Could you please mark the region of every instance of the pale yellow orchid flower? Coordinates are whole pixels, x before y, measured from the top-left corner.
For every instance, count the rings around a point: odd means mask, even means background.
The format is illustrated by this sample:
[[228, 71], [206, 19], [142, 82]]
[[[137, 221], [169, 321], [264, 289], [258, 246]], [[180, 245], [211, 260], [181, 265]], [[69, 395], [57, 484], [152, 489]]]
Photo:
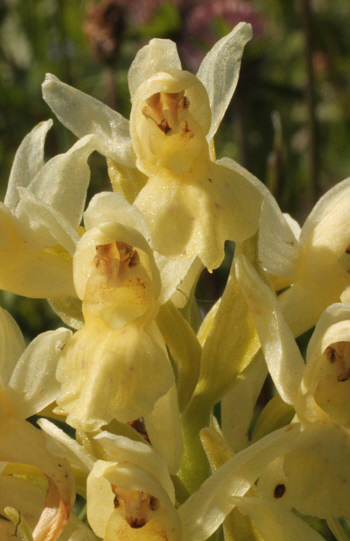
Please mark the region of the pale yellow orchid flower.
[[200, 489], [176, 510], [175, 503], [175, 495], [174, 488], [166, 467], [160, 456], [148, 445], [104, 432], [95, 437], [107, 453], [109, 460], [97, 460], [87, 480], [87, 501], [89, 522], [94, 532], [106, 541], [112, 541], [119, 535], [128, 540], [144, 539], [178, 541], [204, 541], [214, 533], [235, 505], [233, 496], [240, 497], [244, 495], [267, 464], [282, 451], [283, 452], [292, 446], [299, 431], [294, 428], [288, 427], [275, 434], [268, 436], [235, 456], [203, 483]]
[[294, 407], [296, 414], [295, 420], [300, 422], [302, 431], [293, 449], [270, 466], [259, 482], [262, 493], [289, 508], [293, 507], [302, 513], [328, 519], [332, 517], [350, 517], [350, 449], [349, 396], [348, 390], [349, 374], [350, 305], [335, 304], [328, 307], [318, 322], [308, 347], [305, 364], [292, 334], [282, 314], [281, 306], [273, 293], [243, 256], [238, 256], [236, 263], [238, 280], [252, 313], [270, 374], [282, 399]]
[[350, 205], [350, 179], [345, 179], [330, 190], [320, 199], [307, 219], [301, 230], [297, 241], [299, 254], [292, 263], [288, 280], [293, 285], [279, 296], [279, 301], [285, 318], [296, 337], [314, 326], [324, 310], [330, 305], [342, 301], [349, 302], [350, 280], [349, 276], [350, 262], [349, 248], [350, 242], [350, 223], [349, 219]]
[[43, 159], [45, 138], [52, 121], [39, 123], [25, 138], [16, 153], [4, 202], [0, 204], [1, 239], [0, 244], [1, 267], [0, 272], [0, 288], [23, 296], [42, 298], [53, 298], [61, 296], [75, 296], [72, 278], [72, 256], [79, 238], [77, 229], [80, 224], [90, 177], [90, 170], [86, 160], [95, 148], [93, 136], [89, 136], [76, 143], [67, 153], [59, 155], [44, 163]]
[[241, 241], [252, 235], [258, 227], [262, 198], [261, 193], [244, 173], [215, 162], [213, 139], [236, 86], [244, 46], [251, 37], [251, 26], [241, 22], [225, 37], [218, 42], [205, 58], [196, 76], [182, 70], [175, 44], [168, 40], [155, 39], [139, 51], [129, 71], [129, 86], [132, 102], [130, 125], [125, 118], [82, 93], [62, 83], [55, 77], [48, 75], [43, 85], [44, 98], [62, 122], [79, 137], [93, 133], [97, 135], [99, 142], [98, 150], [110, 159], [110, 172], [113, 185], [141, 210], [151, 232], [152, 248], [161, 254], [179, 261], [191, 260], [197, 255], [209, 270], [219, 266], [224, 256], [224, 241], [229, 240]]
[[[85, 216], [86, 233], [82, 236], [74, 256], [74, 281], [77, 294], [81, 300], [85, 324], [72, 338], [67, 345], [58, 366], [57, 377], [62, 385], [58, 405], [68, 416], [68, 424], [85, 431], [93, 431], [108, 423], [114, 418], [122, 422], [128, 422], [151, 413], [157, 401], [169, 391], [174, 382], [174, 377], [163, 339], [155, 322], [158, 309], [158, 299], [161, 289], [159, 272], [155, 263], [152, 251], [143, 235], [133, 227], [141, 220], [139, 213], [127, 208], [124, 218], [126, 225], [113, 221], [104, 221], [113, 217], [109, 209], [109, 198], [102, 195], [92, 202]], [[114, 199], [117, 194], [109, 194]]]
[[[0, 362], [0, 459], [2, 463], [0, 478], [0, 502], [1, 514], [6, 515], [8, 507], [14, 514], [19, 513], [28, 524], [34, 541], [56, 541], [68, 522], [75, 495], [73, 476], [67, 460], [56, 456], [47, 448], [43, 433], [25, 420], [38, 412], [54, 401], [58, 394], [59, 386], [55, 378], [55, 372], [61, 349], [72, 332], [64, 328], [41, 334], [25, 349], [23, 337], [17, 325], [6, 311], [0, 310], [1, 335], [0, 340], [1, 357]], [[32, 485], [33, 479], [42, 488], [37, 492]], [[24, 496], [32, 494], [31, 498], [21, 498], [21, 491]]]

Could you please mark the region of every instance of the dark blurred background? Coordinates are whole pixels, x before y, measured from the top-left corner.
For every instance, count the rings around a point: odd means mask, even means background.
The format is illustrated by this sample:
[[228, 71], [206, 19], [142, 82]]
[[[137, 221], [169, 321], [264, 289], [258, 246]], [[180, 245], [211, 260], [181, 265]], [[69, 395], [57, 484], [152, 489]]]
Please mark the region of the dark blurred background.
[[[138, 49], [154, 37], [166, 37], [176, 41], [184, 68], [196, 72], [203, 57], [212, 45], [240, 21], [247, 21], [253, 25], [254, 39], [245, 47], [239, 83], [230, 107], [216, 137], [217, 157], [230, 156], [238, 161], [269, 186], [284, 211], [291, 213], [301, 224], [319, 196], [330, 187], [350, 174], [350, 90], [350, 0], [148, 0], [0, 0], [0, 150], [1, 190], [4, 194], [14, 154], [22, 139], [38, 122], [54, 116], [41, 97], [41, 84], [47, 72], [51, 72], [67, 83], [101, 100], [128, 117], [131, 108], [127, 84], [127, 71]], [[3, 305], [12, 307], [23, 324], [30, 313], [29, 335], [52, 326], [51, 312], [44, 302], [38, 301], [39, 311], [33, 313], [32, 301], [2, 293]], [[67, 150], [76, 140], [56, 119], [47, 141], [47, 158]], [[90, 194], [109, 187], [104, 159], [96, 154], [91, 158], [92, 176]], [[222, 288], [221, 283], [209, 280], [206, 285], [210, 293], [200, 292], [201, 296], [214, 300]]]

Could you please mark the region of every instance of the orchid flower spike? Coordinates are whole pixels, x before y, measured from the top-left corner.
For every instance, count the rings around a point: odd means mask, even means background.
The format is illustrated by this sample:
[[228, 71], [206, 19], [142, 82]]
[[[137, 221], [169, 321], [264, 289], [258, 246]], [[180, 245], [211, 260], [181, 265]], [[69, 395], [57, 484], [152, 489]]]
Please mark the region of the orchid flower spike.
[[1, 263], [0, 274], [0, 288], [21, 295], [37, 298], [53, 298], [63, 296], [75, 296], [72, 278], [72, 256], [79, 238], [77, 229], [80, 224], [90, 177], [90, 170], [86, 160], [94, 149], [94, 136], [85, 137], [79, 141], [66, 153], [59, 155], [44, 163], [44, 145], [47, 132], [52, 124], [52, 120], [38, 124], [25, 138], [16, 153], [4, 202], [0, 204], [1, 241], [0, 246]]
[[[21, 513], [32, 531], [33, 541], [56, 541], [69, 519], [75, 496], [74, 479], [68, 461], [55, 455], [47, 448], [43, 433], [25, 420], [52, 403], [58, 395], [59, 385], [54, 375], [61, 350], [72, 332], [67, 329], [60, 329], [41, 334], [25, 349], [23, 337], [16, 323], [5, 310], [0, 309], [0, 459], [2, 463], [0, 478], [0, 507], [2, 515], [6, 514], [6, 509], [11, 507], [12, 513]], [[46, 490], [37, 490], [33, 484], [33, 479], [42, 486]], [[17, 496], [21, 491], [25, 498]]]
[[163, 339], [155, 321], [159, 306], [158, 299], [161, 289], [160, 275], [151, 250], [144, 236], [135, 227], [143, 227], [142, 218], [137, 210], [126, 203], [125, 212], [119, 211], [119, 218], [122, 222], [110, 221], [116, 214], [108, 210], [111, 196], [112, 202], [121, 197], [116, 194], [102, 194], [92, 201], [85, 215], [86, 233], [82, 236], [74, 256], [74, 281], [77, 294], [81, 300], [85, 324], [68, 342], [58, 366], [57, 377], [62, 386], [58, 402], [61, 412], [68, 414], [68, 423], [85, 431], [93, 431], [108, 423], [114, 418], [122, 422], [128, 422], [151, 413], [157, 400], [166, 394], [174, 383], [174, 376]]
[[153, 249], [166, 256], [181, 261], [198, 256], [210, 271], [220, 265], [224, 256], [224, 241], [229, 240], [241, 241], [254, 234], [258, 227], [262, 198], [261, 193], [244, 173], [215, 162], [213, 138], [236, 87], [243, 48], [251, 36], [251, 26], [241, 22], [225, 37], [220, 40], [206, 56], [196, 76], [183, 70], [174, 43], [168, 40], [155, 39], [139, 51], [129, 71], [129, 86], [132, 102], [130, 123], [123, 117], [97, 101], [59, 81], [56, 77], [48, 75], [43, 85], [44, 98], [61, 121], [79, 137], [93, 133], [99, 138], [97, 149], [110, 160], [110, 173], [115, 188], [123, 193], [143, 214], [150, 230]]
[[270, 466], [259, 482], [264, 495], [279, 501], [288, 507], [293, 507], [301, 513], [322, 518], [341, 517], [350, 518], [350, 451], [349, 380], [350, 306], [339, 303], [329, 306], [319, 319], [308, 347], [305, 364], [291, 330], [284, 319], [278, 299], [243, 256], [238, 256], [236, 263], [238, 280], [252, 313], [270, 374], [282, 399], [294, 407], [296, 414], [295, 420], [300, 422], [302, 430], [293, 449]]

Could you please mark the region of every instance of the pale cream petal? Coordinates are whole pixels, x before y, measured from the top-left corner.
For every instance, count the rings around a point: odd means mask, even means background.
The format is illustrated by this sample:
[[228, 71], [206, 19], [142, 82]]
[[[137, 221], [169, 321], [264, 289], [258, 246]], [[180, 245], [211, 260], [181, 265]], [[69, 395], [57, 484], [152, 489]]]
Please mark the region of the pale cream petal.
[[236, 453], [248, 446], [248, 434], [251, 423], [256, 402], [268, 372], [265, 361], [261, 352], [256, 357], [238, 377], [236, 385], [224, 396], [221, 402], [221, 423], [223, 435]]
[[257, 490], [259, 497], [274, 502], [285, 509], [291, 511], [294, 504], [291, 491], [290, 490], [290, 482], [285, 474], [283, 466], [284, 464], [284, 454], [271, 462], [264, 470], [259, 478], [257, 485]]
[[298, 435], [297, 427], [289, 426], [269, 435], [237, 454], [222, 466], [203, 483], [200, 489], [196, 492], [180, 507], [179, 512], [187, 538], [196, 541], [204, 541], [213, 533], [214, 533], [234, 506], [232, 496], [243, 496], [258, 477], [269, 462], [293, 446]]
[[68, 423], [75, 427], [89, 432], [107, 424], [114, 418], [122, 422], [128, 422], [148, 414], [153, 408], [156, 401], [167, 392], [173, 382], [174, 378], [170, 363], [165, 351], [152, 336], [150, 328], [144, 329], [137, 324], [130, 324], [119, 329], [113, 330], [97, 318], [75, 334], [66, 347], [60, 361], [56, 377], [62, 384], [61, 396], [58, 401], [59, 406], [69, 414]]
[[278, 276], [282, 276], [291, 279], [297, 275], [300, 256], [300, 250], [297, 233], [297, 223], [291, 224], [289, 219], [281, 211], [275, 199], [265, 185], [249, 172], [232, 159], [228, 158], [224, 158], [216, 162], [229, 168], [248, 179], [251, 184], [260, 192], [263, 198], [263, 202], [261, 210], [259, 234], [259, 256], [262, 262], [263, 267], [271, 273]]
[[248, 41], [252, 38], [252, 29], [250, 24], [244, 23], [239, 23], [231, 32], [216, 43], [204, 59], [198, 71], [197, 76], [204, 85], [208, 93], [212, 112], [212, 122], [210, 130], [208, 134], [208, 141], [214, 136], [230, 102], [237, 84], [242, 56], [244, 47]]
[[162, 285], [161, 293], [159, 299], [159, 303], [162, 304], [171, 299], [175, 306], [179, 308], [184, 308], [189, 300], [191, 292], [196, 284], [200, 274], [203, 269], [203, 265], [199, 258], [195, 257], [184, 261], [175, 261], [165, 257], [155, 251], [155, 259], [161, 275]]
[[338, 263], [331, 266], [324, 266], [319, 274], [316, 267], [314, 275], [304, 276], [291, 287], [282, 293], [278, 298], [279, 303], [286, 321], [296, 337], [302, 334], [314, 326], [324, 310], [332, 304], [340, 301], [341, 292], [346, 289], [349, 279], [345, 269], [344, 271]]
[[350, 227], [348, 218], [350, 211], [350, 187], [345, 184], [342, 190], [338, 192], [337, 197], [330, 198], [329, 204], [324, 210], [326, 211], [318, 223], [314, 223], [314, 227], [307, 237], [303, 227], [300, 239], [306, 252], [308, 257], [314, 261], [313, 265], [317, 266], [318, 262], [326, 261], [331, 258], [336, 259], [340, 258], [345, 252], [349, 245], [350, 233]]
[[136, 465], [152, 474], [159, 482], [167, 493], [172, 503], [175, 504], [175, 494], [174, 487], [169, 474], [166, 464], [159, 453], [145, 442], [144, 443], [133, 441], [126, 437], [112, 434], [108, 432], [102, 432], [94, 438], [102, 444], [104, 449], [107, 453], [111, 461], [119, 463], [124, 462], [128, 462]]
[[300, 518], [294, 514], [267, 500], [259, 498], [252, 498], [245, 497], [241, 498], [233, 498], [233, 502], [243, 514], [248, 515], [252, 520], [255, 527], [265, 540], [272, 541], [304, 541], [324, 541], [324, 539], [319, 533]]
[[[349, 178], [337, 184], [323, 195], [317, 203], [303, 225], [300, 240], [304, 246], [309, 240], [316, 226], [330, 213], [332, 213], [332, 208], [337, 209], [343, 205], [347, 206], [348, 204], [350, 185], [350, 178]], [[336, 238], [334, 242], [338, 242]]]
[[296, 239], [299, 240], [301, 233], [301, 228], [299, 224], [291, 215], [287, 213], [283, 213], [283, 218], [284, 216], [285, 220], [293, 233]]
[[53, 299], [47, 299], [51, 307], [54, 311], [61, 319], [65, 324], [74, 329], [77, 330], [81, 329], [84, 323], [84, 320], [82, 312], [82, 301], [77, 297], [60, 296]]
[[56, 250], [44, 251], [34, 249], [22, 235], [22, 230], [18, 222], [12, 217], [10, 211], [0, 202], [0, 221], [2, 236], [0, 243], [0, 253], [2, 263], [0, 267], [0, 288], [24, 296], [38, 298], [52, 298], [58, 296], [76, 296], [72, 278], [72, 260], [67, 252], [63, 254]]
[[183, 182], [182, 178], [159, 176], [150, 177], [145, 187], [136, 198], [135, 203], [144, 216], [151, 232], [153, 246], [156, 251], [169, 258], [177, 258], [181, 261], [191, 259], [197, 256], [202, 260], [203, 264], [211, 269], [219, 266], [224, 256], [223, 240], [219, 237], [217, 220], [219, 212], [207, 191], [195, 183]]
[[69, 460], [70, 464], [73, 464], [85, 473], [90, 473], [95, 461], [94, 457], [82, 446], [74, 439], [69, 436], [61, 429], [47, 419], [42, 418], [37, 421], [37, 423], [45, 434], [47, 449], [57, 456], [61, 456]]
[[170, 474], [175, 474], [179, 471], [182, 453], [182, 428], [178, 403], [176, 386], [174, 384], [166, 394], [157, 400], [153, 409], [149, 414], [144, 416], [145, 427], [153, 448], [160, 453], [166, 464]]
[[9, 179], [7, 190], [4, 201], [5, 205], [13, 211], [18, 203], [18, 197], [17, 188], [21, 186], [26, 187], [37, 174], [44, 165], [44, 146], [47, 133], [53, 123], [51, 119], [40, 123], [25, 137], [18, 149], [15, 156]]
[[295, 419], [295, 408], [283, 401], [279, 394], [275, 394], [265, 406], [259, 415], [254, 425], [250, 438], [250, 443], [257, 441], [266, 435], [284, 426], [286, 426]]
[[318, 321], [308, 344], [307, 353], [307, 361], [304, 379], [305, 385], [307, 379], [310, 379], [314, 371], [315, 365], [320, 357], [325, 351], [327, 347], [334, 343], [343, 341], [350, 342], [350, 305], [345, 305], [341, 303], [336, 303], [329, 306], [322, 314]]
[[62, 349], [72, 334], [70, 330], [61, 328], [55, 331], [48, 331], [41, 334], [32, 341], [21, 356], [13, 372], [6, 391], [9, 398], [13, 403], [15, 412], [18, 417], [25, 419], [37, 413], [55, 400], [59, 392], [59, 385], [55, 377], [56, 368]]
[[130, 67], [128, 74], [129, 89], [132, 102], [135, 93], [137, 89], [143, 82], [159, 72], [170, 70], [181, 70], [181, 62], [177, 52], [176, 44], [172, 41], [167, 39], [159, 39], [155, 38], [150, 41], [149, 44], [140, 49]]
[[[335, 303], [327, 308], [323, 313], [317, 323], [313, 334], [309, 342], [307, 353], [307, 370], [309, 370], [320, 355], [324, 354], [328, 347], [339, 342], [350, 342], [350, 305], [346, 305], [339, 303]], [[346, 360], [345, 364], [344, 368], [346, 368]]]
[[97, 227], [102, 223], [109, 222], [116, 222], [133, 228], [139, 231], [149, 243], [151, 239], [148, 227], [142, 215], [138, 209], [127, 201], [121, 194], [106, 192], [101, 192], [92, 198], [87, 209], [84, 213], [84, 224], [87, 230]]
[[[16, 475], [15, 469], [12, 475], [4, 475], [0, 477], [0, 505], [1, 513], [4, 514], [3, 510], [7, 505], [19, 511], [22, 519], [24, 518], [29, 527], [33, 530], [45, 506], [45, 497], [46, 491], [45, 484], [45, 480], [38, 477], [33, 483], [26, 479], [25, 480], [23, 471], [19, 470], [19, 478]], [[99, 541], [94, 534], [74, 513], [71, 513], [69, 520], [64, 529], [57, 539], [57, 541]], [[16, 528], [11, 524], [11, 535], [9, 539], [14, 540], [13, 530]], [[2, 541], [8, 538], [4, 538], [0, 535]]]
[[0, 376], [4, 387], [6, 387], [16, 366], [17, 363], [25, 348], [25, 343], [24, 338], [20, 329], [15, 321], [7, 311], [0, 308]]
[[[56, 156], [47, 162], [41, 169], [34, 179], [29, 183], [28, 188], [41, 202], [51, 206], [63, 215], [73, 228], [77, 228], [80, 224], [84, 208], [87, 190], [90, 179], [90, 168], [87, 162], [89, 156], [96, 149], [96, 137], [91, 135], [80, 139], [68, 152]], [[16, 209], [16, 216], [20, 216], [21, 212], [20, 203]]]
[[[195, 395], [203, 395], [210, 409], [235, 385], [237, 376], [248, 366], [260, 348], [260, 344], [255, 327], [253, 319], [237, 279], [234, 263], [231, 268], [225, 290], [217, 309], [211, 328], [203, 346], [200, 376]], [[210, 311], [208, 317], [212, 320]], [[204, 319], [203, 325], [207, 324]]]
[[124, 117], [101, 102], [78, 90], [62, 82], [55, 75], [47, 74], [42, 87], [44, 98], [59, 120], [79, 138], [89, 134], [95, 134], [98, 138], [97, 150], [102, 154], [129, 167], [134, 167], [135, 157], [130, 138], [129, 123]]
[[211, 196], [213, 202], [218, 211], [218, 216], [221, 223], [222, 232], [221, 233], [225, 240], [232, 240], [240, 242], [254, 235], [258, 228], [263, 201], [263, 197], [260, 191], [255, 184], [243, 171], [238, 171], [222, 165], [217, 162], [210, 164], [207, 175], [203, 175], [202, 181]]
[[22, 213], [25, 213], [30, 219], [30, 226], [32, 235], [37, 239], [36, 245], [41, 244], [43, 248], [58, 243], [72, 256], [73, 256], [80, 237], [76, 230], [70, 224], [66, 217], [50, 205], [44, 203], [28, 189], [23, 188], [19, 188], [20, 201], [19, 205]]
[[350, 518], [350, 437], [348, 432], [335, 425], [327, 424], [316, 424], [307, 428], [301, 433], [295, 446], [285, 457], [284, 469], [289, 482], [290, 496], [296, 509], [303, 514], [315, 516], [322, 518], [339, 517], [345, 517]]
[[285, 402], [293, 404], [297, 394], [305, 368], [305, 364], [291, 332], [282, 314], [281, 308], [275, 295], [261, 279], [253, 267], [243, 255], [239, 255], [236, 259], [237, 278], [253, 317], [269, 371], [279, 393]]
[[161, 332], [171, 356], [172, 361], [176, 375], [176, 384], [180, 410], [184, 411], [192, 395], [198, 380], [200, 369], [202, 350], [196, 335], [189, 323], [170, 300], [163, 306], [161, 306], [156, 320], [158, 326]]
[[253, 235], [258, 227], [262, 198], [258, 190], [242, 175], [226, 167], [213, 163], [208, 160], [197, 160], [189, 175], [174, 175], [169, 172], [160, 171], [150, 178], [135, 200], [135, 204], [143, 214], [150, 228], [153, 247], [160, 253], [171, 258], [176, 257], [180, 260], [191, 258], [197, 255], [210, 271], [220, 265], [224, 256], [224, 241], [229, 240], [241, 241]]

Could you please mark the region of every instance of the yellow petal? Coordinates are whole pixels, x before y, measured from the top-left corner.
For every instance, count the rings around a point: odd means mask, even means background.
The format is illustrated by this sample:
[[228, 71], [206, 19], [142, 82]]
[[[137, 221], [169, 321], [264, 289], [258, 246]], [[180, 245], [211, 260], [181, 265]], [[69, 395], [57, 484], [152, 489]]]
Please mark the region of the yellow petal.
[[285, 456], [284, 467], [289, 483], [290, 497], [295, 508], [301, 513], [322, 518], [335, 517], [350, 517], [350, 437], [346, 431], [334, 425], [326, 424], [318, 424], [306, 429], [300, 434], [295, 448]]
[[137, 324], [130, 324], [118, 329], [112, 329], [98, 318], [92, 318], [84, 328], [76, 333], [66, 347], [58, 367], [57, 378], [62, 384], [61, 395], [58, 401], [59, 406], [69, 414], [68, 421], [72, 426], [87, 431], [92, 431], [110, 422], [114, 417], [124, 423], [144, 416], [152, 410], [157, 399], [164, 395], [173, 383], [173, 374], [170, 363], [163, 346], [158, 343], [158, 336], [150, 325], [143, 329]]

